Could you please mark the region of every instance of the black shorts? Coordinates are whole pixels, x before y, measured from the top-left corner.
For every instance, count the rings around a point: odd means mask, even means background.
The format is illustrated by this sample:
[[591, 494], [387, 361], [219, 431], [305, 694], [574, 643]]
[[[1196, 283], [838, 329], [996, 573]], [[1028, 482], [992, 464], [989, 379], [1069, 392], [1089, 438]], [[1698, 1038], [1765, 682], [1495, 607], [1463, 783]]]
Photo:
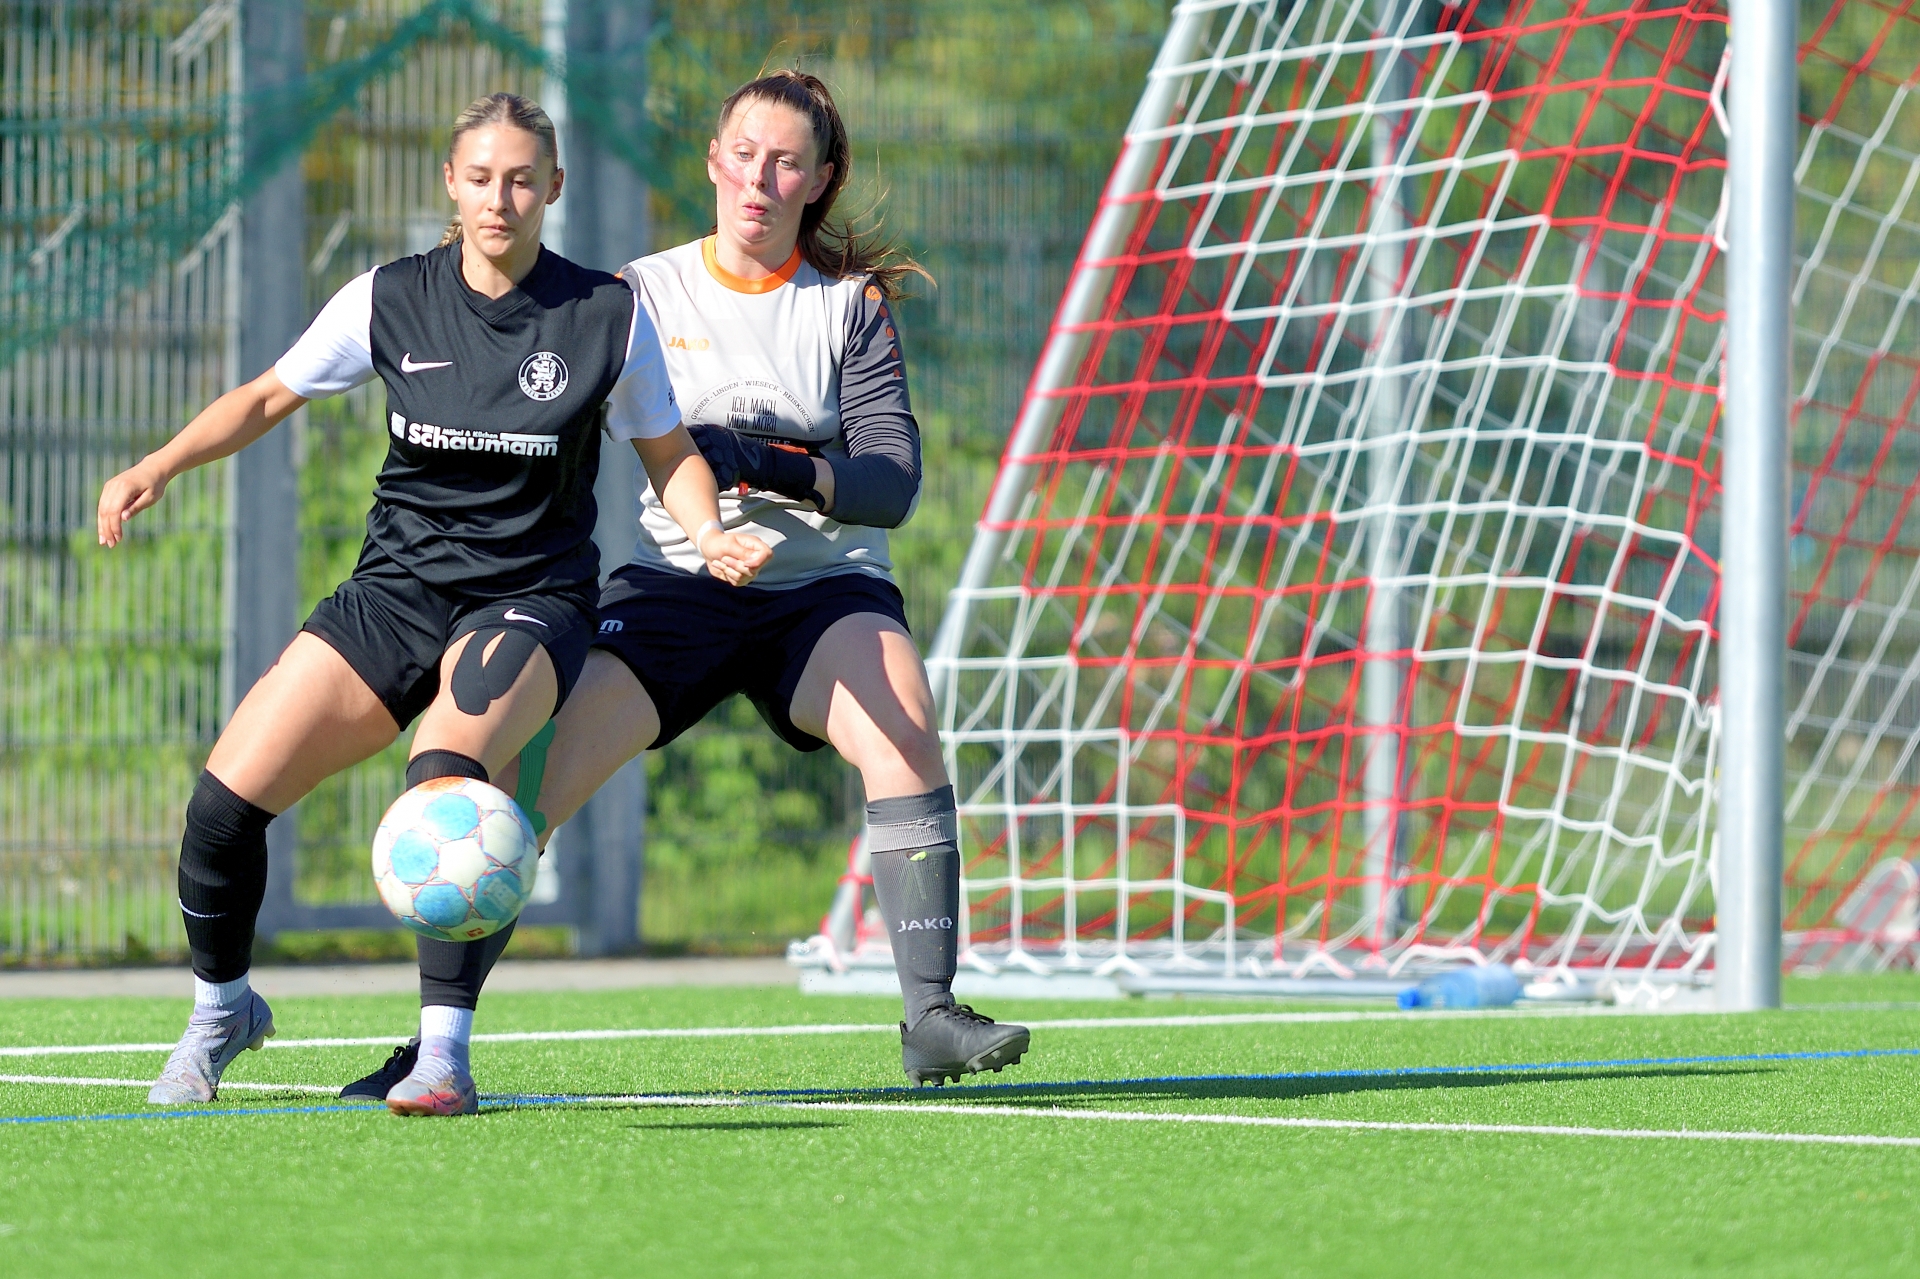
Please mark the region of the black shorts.
[[662, 727], [653, 747], [662, 747], [698, 722], [731, 694], [745, 693], [777, 736], [801, 751], [816, 750], [827, 744], [794, 725], [789, 716], [792, 698], [817, 641], [834, 623], [853, 614], [876, 613], [906, 626], [903, 597], [891, 582], [862, 572], [841, 573], [790, 589], [731, 586], [703, 572], [688, 574], [629, 565], [615, 572], [600, 595], [600, 630], [592, 645], [617, 655], [642, 683], [658, 710]]
[[554, 709], [556, 713], [578, 678], [594, 633], [594, 584], [501, 599], [478, 599], [430, 586], [404, 569], [369, 540], [351, 577], [315, 608], [303, 627], [338, 651], [381, 700], [402, 730], [429, 706], [439, 691], [441, 656], [458, 638], [483, 627], [522, 629], [536, 636], [554, 664], [559, 686]]

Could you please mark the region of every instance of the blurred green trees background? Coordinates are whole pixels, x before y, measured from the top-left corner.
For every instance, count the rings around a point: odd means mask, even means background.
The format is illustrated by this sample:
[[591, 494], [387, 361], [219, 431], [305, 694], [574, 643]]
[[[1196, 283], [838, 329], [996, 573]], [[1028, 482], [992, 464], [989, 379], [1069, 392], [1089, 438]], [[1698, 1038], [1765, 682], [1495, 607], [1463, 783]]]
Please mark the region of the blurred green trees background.
[[[921, 507], [892, 543], [911, 623], [924, 645], [938, 622], [1033, 365], [1167, 19], [1158, 0], [855, 0], [721, 0], [698, 4], [656, 4], [646, 60], [643, 133], [625, 153], [651, 183], [650, 243], [633, 245], [634, 256], [707, 234], [714, 214], [703, 158], [719, 102], [737, 85], [774, 66], [802, 67], [830, 83], [847, 121], [856, 159], [839, 211], [896, 238], [933, 276], [897, 307], [927, 464]], [[813, 929], [829, 902], [864, 803], [858, 777], [829, 750], [802, 756], [773, 737], [744, 699], [734, 699], [698, 728], [648, 759], [650, 798], [641, 933], [651, 947], [773, 950]], [[351, 395], [309, 409], [302, 477], [303, 595], [317, 601], [351, 570], [384, 437], [369, 426], [378, 408]], [[404, 765], [404, 743], [382, 760], [326, 784], [302, 808], [302, 894], [320, 900], [365, 897], [364, 843]], [[322, 241], [332, 219], [327, 184], [349, 178], [344, 139], [328, 128], [307, 152], [311, 240]], [[503, 59], [500, 86], [540, 95], [536, 63]], [[313, 306], [361, 265], [348, 252], [315, 279]], [[310, 48], [324, 52], [332, 19], [310, 0]], [[420, 120], [421, 146], [438, 146], [445, 122]], [[516, 29], [529, 54], [535, 33]]]
[[[855, 155], [852, 186], [840, 205], [895, 234], [935, 278], [898, 308], [927, 462], [921, 508], [892, 542], [911, 623], [924, 648], [936, 626], [1055, 308], [1162, 32], [1166, 6], [1151, 0], [901, 0], [861, 3], [726, 3], [662, 6], [664, 24], [650, 59], [649, 118], [658, 129], [664, 163], [654, 176], [655, 248], [707, 233], [713, 216], [703, 154], [720, 98], [766, 66], [799, 66], [828, 80], [847, 119]], [[811, 930], [826, 908], [864, 802], [857, 777], [830, 750], [802, 756], [775, 739], [743, 700], [737, 699], [701, 728], [650, 758], [650, 818], [642, 933], [654, 944], [780, 945]]]
[[[232, 5], [201, 0], [15, 0], [0, 31], [0, 423], [6, 442], [0, 513], [0, 962], [179, 951], [172, 868], [184, 800], [219, 724], [228, 469], [185, 476], [113, 556], [93, 547], [91, 513], [101, 480], [162, 440], [231, 381], [222, 288], [234, 206], [267, 171], [298, 162], [308, 191], [305, 300], [311, 312], [352, 275], [436, 241], [448, 208], [437, 177], [448, 121], [476, 93], [507, 88], [553, 101], [555, 69], [542, 49], [544, 0], [305, 0], [307, 76], [270, 106], [284, 133], [241, 164], [234, 157]], [[832, 83], [851, 127], [857, 161], [843, 210], [881, 221], [936, 277], [898, 308], [929, 465], [920, 513], [893, 541], [912, 624], [924, 640], [936, 625], [1047, 326], [1167, 18], [1170, 0], [653, 0], [641, 50], [570, 50], [574, 118], [621, 122], [614, 150], [652, 184], [634, 255], [703, 234], [712, 221], [702, 158], [721, 96], [768, 66], [796, 64]], [[860, 815], [859, 782], [828, 752], [801, 756], [777, 742], [738, 701], [650, 761], [652, 807], [643, 933], [658, 946], [776, 948], [819, 918]], [[1877, 315], [1912, 277], [1912, 238], [1894, 233], [1912, 176], [1904, 162], [1855, 160], [1909, 76], [1851, 77], [1863, 49], [1885, 68], [1911, 67], [1914, 26], [1873, 5], [1802, 0], [1802, 105], [1828, 140], [1802, 171], [1801, 241], [1823, 264], [1804, 279], [1801, 316]], [[1814, 511], [1794, 546], [1795, 592], [1836, 591], [1795, 637], [1794, 679], [1814, 680], [1874, 540], [1826, 563], [1817, 537], [1851, 536], [1833, 467], [1855, 477], [1913, 471], [1896, 383], [1878, 383], [1888, 446], [1840, 407], [1871, 374], [1874, 343], [1803, 335], [1843, 395], [1805, 404], [1795, 433], [1796, 500]], [[309, 606], [351, 571], [383, 446], [374, 387], [315, 405], [291, 425], [301, 466], [302, 595]], [[301, 893], [316, 900], [371, 900], [365, 845], [381, 811], [401, 786], [405, 744], [325, 785], [301, 806]], [[1905, 770], [1901, 733], [1835, 737], [1841, 769], [1863, 751]], [[1852, 724], [1847, 684], [1827, 683], [1816, 724]], [[1824, 873], [1789, 885], [1824, 912], [1847, 881]], [[1898, 488], [1874, 487], [1860, 527], [1892, 519]], [[1514, 206], [1537, 208], [1538, 165], [1515, 178]], [[1898, 608], [1896, 574], [1878, 574], [1872, 608]], [[1716, 40], [1691, 49], [1695, 79], [1718, 64]], [[1857, 631], [1842, 663], [1877, 662]], [[1571, 116], [1547, 114], [1540, 136], [1570, 127]], [[1511, 9], [1490, 0], [1475, 11], [1492, 22]], [[1819, 765], [1794, 744], [1795, 775]], [[1869, 255], [1874, 286], [1857, 287]]]
[[[851, 128], [856, 168], [842, 208], [893, 233], [936, 277], [899, 309], [929, 472], [918, 516], [894, 541], [914, 629], [931, 633], [1170, 7], [1165, 0], [573, 0], [618, 7], [636, 45], [555, 50], [556, 7], [541, 0], [304, 0], [305, 76], [281, 85], [243, 76], [236, 5], [195, 0], [17, 0], [0, 30], [0, 416], [7, 465], [0, 467], [0, 963], [179, 952], [173, 869], [185, 801], [220, 725], [229, 467], [184, 476], [113, 554], [93, 546], [92, 511], [102, 480], [160, 443], [236, 378], [231, 244], [239, 204], [269, 175], [299, 165], [307, 197], [305, 228], [286, 243], [304, 261], [309, 314], [358, 272], [436, 243], [450, 208], [438, 181], [449, 121], [473, 96], [505, 88], [566, 106], [650, 184], [649, 208], [635, 211], [631, 257], [706, 233], [713, 215], [702, 158], [721, 97], [769, 66], [802, 66], [832, 84]], [[643, 934], [657, 946], [776, 949], [818, 921], [859, 818], [861, 789], [833, 754], [789, 751], [740, 703], [649, 760], [652, 791]], [[300, 473], [301, 603], [309, 608], [352, 571], [384, 446], [376, 387], [316, 403], [289, 423]], [[403, 785], [404, 741], [326, 783], [299, 806], [299, 893], [312, 901], [373, 900], [365, 850], [381, 812]], [[234, 131], [241, 110], [277, 121], [265, 143], [241, 155]]]

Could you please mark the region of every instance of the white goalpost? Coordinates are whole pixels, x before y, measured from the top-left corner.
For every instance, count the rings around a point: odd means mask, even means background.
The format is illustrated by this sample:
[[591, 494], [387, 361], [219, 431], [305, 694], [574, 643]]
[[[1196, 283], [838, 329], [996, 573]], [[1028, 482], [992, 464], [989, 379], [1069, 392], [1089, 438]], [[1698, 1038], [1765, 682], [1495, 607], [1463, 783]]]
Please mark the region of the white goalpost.
[[1789, 306], [1793, 240], [1793, 164], [1797, 131], [1796, 3], [1737, 0], [1731, 5], [1729, 114], [1734, 125], [1727, 145], [1725, 443], [1723, 447], [1722, 594], [1718, 619], [1723, 729], [1715, 887], [1716, 993], [1721, 1007], [1735, 1011], [1779, 1006], [1780, 1001], [1785, 642], [1790, 338]]
[[[1648, 0], [1197, 0], [1176, 5], [928, 659], [960, 806], [967, 909], [962, 971], [1046, 981], [1104, 979], [1130, 989], [1384, 991], [1459, 963], [1509, 962], [1537, 997], [1609, 997], [1659, 1005], [1690, 989], [1735, 1009], [1777, 1004], [1784, 924], [1788, 963], [1816, 967], [1909, 964], [1920, 900], [1905, 854], [1920, 813], [1920, 538], [1903, 521], [1920, 484], [1920, 223], [1909, 85], [1920, 62], [1920, 18], [1869, 0], [1800, 15], [1775, 0], [1719, 4]], [[884, 969], [885, 938], [864, 928], [858, 850], [831, 915], [790, 957], [818, 970]]]

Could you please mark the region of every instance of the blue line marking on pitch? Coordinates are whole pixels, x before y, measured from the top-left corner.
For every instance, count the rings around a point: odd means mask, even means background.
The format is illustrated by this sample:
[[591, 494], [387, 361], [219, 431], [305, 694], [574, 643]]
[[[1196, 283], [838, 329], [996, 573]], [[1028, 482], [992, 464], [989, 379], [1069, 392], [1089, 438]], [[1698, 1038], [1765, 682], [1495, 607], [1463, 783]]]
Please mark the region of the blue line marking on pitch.
[[[1807, 1062], [1920, 1057], [1920, 1048], [1886, 1048], [1541, 1062], [1277, 1072], [1248, 1074], [1213, 1074], [1054, 1081], [1030, 1081], [952, 1086], [938, 1091], [944, 1097], [1067, 1089], [1208, 1083], [1248, 1083], [1379, 1078], [1403, 1078], [1616, 1069], [1633, 1067]], [[367, 1103], [30, 1116], [0, 1116], [0, 1125], [36, 1124], [362, 1112], [384, 1109], [380, 1103]], [[660, 1097], [724, 1100], [730, 1098], [766, 1100], [900, 1095], [929, 1096], [933, 1091], [927, 1087], [885, 1086], [862, 1088], [765, 1089], [720, 1093], [661, 1093]], [[546, 1106], [618, 1101], [620, 1097], [577, 1094], [482, 1094], [481, 1102], [497, 1107]]]

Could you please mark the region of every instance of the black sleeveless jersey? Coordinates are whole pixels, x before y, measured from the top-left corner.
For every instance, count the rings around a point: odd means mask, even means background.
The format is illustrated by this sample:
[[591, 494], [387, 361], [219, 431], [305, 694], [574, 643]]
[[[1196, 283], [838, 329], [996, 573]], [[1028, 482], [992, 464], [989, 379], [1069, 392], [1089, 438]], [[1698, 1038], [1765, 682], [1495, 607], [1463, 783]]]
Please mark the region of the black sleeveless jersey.
[[543, 249], [533, 270], [509, 294], [491, 300], [467, 286], [460, 269], [460, 246], [454, 245], [388, 264], [373, 272], [368, 341], [374, 371], [387, 389], [388, 454], [377, 480], [367, 535], [395, 561], [429, 584], [478, 598], [498, 598], [597, 582], [600, 561], [593, 543], [599, 412], [626, 362], [635, 306], [629, 286], [613, 275], [591, 271]]

